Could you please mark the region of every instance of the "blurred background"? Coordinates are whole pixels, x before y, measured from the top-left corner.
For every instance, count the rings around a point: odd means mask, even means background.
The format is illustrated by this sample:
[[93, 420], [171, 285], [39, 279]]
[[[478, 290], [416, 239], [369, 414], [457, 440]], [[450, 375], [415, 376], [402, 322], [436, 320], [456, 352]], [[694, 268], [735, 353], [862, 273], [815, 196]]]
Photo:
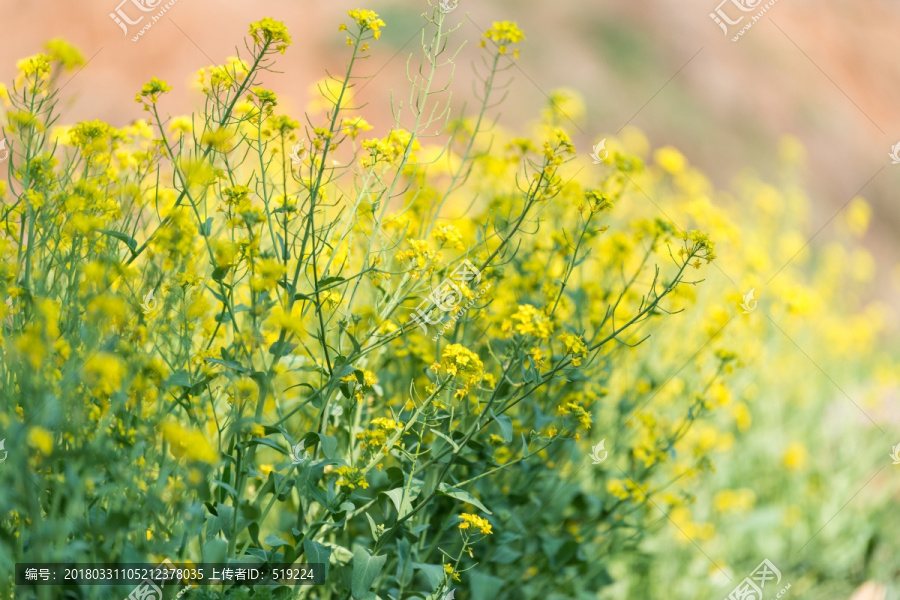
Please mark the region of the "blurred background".
[[[900, 140], [900, 4], [895, 0], [780, 0], [736, 42], [728, 36], [709, 18], [720, 0], [646, 1], [513, 0], [461, 1], [448, 20], [460, 28], [452, 43], [466, 42], [458, 57], [452, 103], [457, 115], [471, 96], [478, 41], [494, 20], [516, 21], [526, 36], [520, 57], [509, 72], [512, 82], [498, 122], [509, 130], [523, 129], [536, 120], [552, 91], [568, 87], [586, 99], [583, 113], [566, 126], [580, 154], [588, 154], [590, 146], [630, 125], [642, 129], [653, 147], [675, 145], [722, 190], [747, 170], [764, 180], [777, 179], [779, 141], [786, 135], [797, 137], [807, 150], [805, 181], [813, 205], [809, 233], [821, 232], [815, 244], [829, 238], [835, 214], [857, 195], [873, 205], [872, 227], [864, 242], [873, 255], [885, 280], [876, 282], [874, 294], [890, 300], [896, 293], [898, 246], [900, 165], [892, 165], [888, 153]], [[360, 112], [375, 128], [371, 135], [384, 136], [393, 122], [391, 104], [407, 98], [406, 57], [418, 50], [425, 0], [351, 0], [180, 0], [135, 43], [131, 39], [141, 25], [130, 26], [127, 36], [109, 15], [119, 7], [134, 18], [141, 13], [122, 0], [0, 0], [0, 82], [14, 80], [17, 59], [39, 52], [46, 40], [60, 35], [80, 48], [91, 62], [64, 84], [61, 124], [98, 118], [120, 127], [144, 116], [133, 96], [153, 75], [169, 82], [174, 88], [162, 104], [174, 116], [191, 113], [203, 97], [192, 85], [196, 70], [236, 55], [249, 23], [266, 15], [286, 22], [295, 43], [278, 63], [282, 74], [266, 78], [265, 86], [278, 92], [280, 111], [297, 116], [309, 106], [315, 84], [328, 72], [343, 73], [348, 50], [335, 24], [348, 21], [345, 10], [360, 6], [377, 11], [388, 25], [368, 58], [367, 73], [378, 77], [358, 85], [355, 105], [368, 104]], [[853, 600], [883, 600], [883, 591], [872, 587], [859, 590]], [[740, 14], [729, 1], [722, 9], [732, 15]]]
[[[571, 88], [588, 99], [584, 116], [569, 127], [579, 151], [630, 124], [643, 129], [654, 147], [673, 144], [723, 188], [747, 165], [763, 177], [776, 170], [776, 142], [786, 133], [797, 137], [808, 149], [808, 182], [820, 221], [809, 224], [814, 232], [857, 193], [874, 204], [875, 216], [870, 245], [882, 268], [893, 269], [894, 231], [900, 221], [898, 201], [900, 169], [890, 169], [889, 149], [900, 141], [900, 35], [900, 4], [890, 0], [780, 0], [735, 43], [709, 18], [719, 0], [662, 1], [496, 0], [481, 2], [463, 0], [450, 17], [451, 24], [462, 23], [456, 40], [468, 40], [458, 57], [453, 105], [461, 109], [473, 78], [471, 68], [479, 36], [495, 20], [515, 20], [528, 36], [499, 123], [513, 129], [536, 117], [554, 88]], [[313, 84], [327, 71], [342, 72], [347, 58], [343, 38], [335, 27], [358, 2], [339, 0], [179, 0], [135, 43], [131, 38], [141, 25], [130, 26], [127, 37], [109, 15], [119, 6], [135, 20], [140, 13], [129, 0], [38, 1], [0, 0], [0, 80], [11, 81], [18, 58], [38, 52], [47, 39], [63, 35], [93, 60], [65, 86], [64, 122], [102, 117], [117, 127], [143, 116], [133, 99], [142, 84], [155, 75], [175, 86], [165, 105], [176, 115], [189, 112], [201, 98], [186, 74], [235, 54], [250, 21], [268, 15], [286, 22], [295, 42], [279, 65], [284, 74], [266, 85], [278, 91], [283, 110], [295, 115], [307, 106]], [[406, 57], [416, 49], [426, 0], [377, 0], [364, 6], [380, 13], [388, 25], [367, 66], [380, 76], [359, 90], [358, 103], [369, 103], [363, 112], [380, 136], [391, 125], [390, 90], [398, 90], [395, 100], [404, 98]], [[722, 10], [733, 17], [741, 13], [729, 1]]]

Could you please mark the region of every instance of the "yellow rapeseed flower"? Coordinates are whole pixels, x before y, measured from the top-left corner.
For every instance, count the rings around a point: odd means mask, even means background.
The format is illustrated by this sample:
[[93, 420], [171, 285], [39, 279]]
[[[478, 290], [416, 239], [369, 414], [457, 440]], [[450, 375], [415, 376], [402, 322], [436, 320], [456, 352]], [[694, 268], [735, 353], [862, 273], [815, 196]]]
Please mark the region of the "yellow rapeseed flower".
[[260, 21], [252, 22], [249, 27], [249, 33], [257, 45], [264, 45], [275, 43], [275, 48], [279, 53], [284, 54], [286, 48], [293, 44], [285, 24], [269, 17], [265, 17]]
[[47, 430], [39, 426], [35, 426], [30, 429], [27, 438], [27, 444], [31, 447], [37, 450], [44, 456], [49, 456], [53, 449], [53, 435]]
[[464, 530], [472, 528], [477, 528], [479, 532], [485, 535], [491, 535], [492, 533], [491, 525], [486, 519], [470, 513], [461, 513], [458, 518], [462, 520], [463, 522], [459, 524], [459, 529]]

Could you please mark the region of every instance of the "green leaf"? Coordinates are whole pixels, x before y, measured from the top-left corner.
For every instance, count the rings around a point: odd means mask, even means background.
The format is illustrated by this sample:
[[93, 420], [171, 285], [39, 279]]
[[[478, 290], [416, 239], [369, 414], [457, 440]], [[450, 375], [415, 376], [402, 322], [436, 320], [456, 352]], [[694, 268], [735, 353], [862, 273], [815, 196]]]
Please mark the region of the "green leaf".
[[493, 514], [479, 500], [466, 491], [450, 487], [447, 483], [441, 483], [438, 488], [439, 493], [441, 493], [445, 495], [473, 505], [482, 510], [488, 514]]
[[209, 217], [199, 228], [200, 234], [205, 237], [207, 237], [211, 234], [212, 230], [213, 217]]
[[470, 587], [472, 600], [493, 600], [499, 596], [505, 582], [504, 580], [493, 576], [481, 573], [477, 570], [473, 569], [470, 574], [471, 580], [471, 585]]
[[398, 513], [398, 518], [402, 518], [411, 512], [412, 508], [409, 496], [404, 497], [404, 488], [396, 488], [388, 491], [381, 492], [389, 497], [393, 503]]
[[235, 370], [244, 373], [248, 372], [248, 369], [239, 363], [235, 361], [217, 359], [213, 358], [205, 358], [206, 361], [224, 366]]
[[137, 248], [137, 241], [133, 238], [123, 233], [109, 230], [102, 229], [98, 229], [97, 231], [104, 234], [108, 235], [125, 243], [131, 251], [133, 253], [135, 253]]
[[279, 537], [274, 534], [269, 534], [263, 541], [263, 543], [272, 547], [278, 547], [291, 545], [288, 542]]
[[258, 546], [260, 545], [258, 537], [260, 528], [258, 522], [251, 522], [248, 527], [248, 532], [250, 536], [252, 541]]
[[236, 489], [232, 486], [224, 482], [217, 479], [213, 479], [213, 484], [214, 484], [226, 490], [232, 497], [237, 498], [239, 495]]
[[285, 341], [277, 341], [272, 344], [268, 350], [268, 353], [278, 358], [288, 355], [297, 347], [297, 344], [289, 343]]
[[378, 539], [377, 530], [377, 526], [372, 517], [366, 511], [365, 515], [368, 521], [370, 527], [370, 531], [374, 540]]
[[434, 429], [430, 429], [431, 432], [449, 442], [453, 448], [455, 452], [458, 452], [460, 448], [458, 444], [454, 441], [447, 435]]
[[512, 441], [513, 437], [513, 429], [512, 422], [509, 416], [505, 415], [495, 416], [492, 409], [491, 414], [499, 426], [501, 431], [501, 435], [504, 441], [508, 443]]
[[[233, 265], [227, 264], [229, 265], [221, 265], [216, 267], [213, 271], [211, 276], [214, 281], [220, 282], [224, 279], [225, 275], [229, 272]], [[220, 301], [224, 303], [224, 299]]]
[[319, 438], [324, 456], [329, 459], [335, 458], [337, 454], [337, 439], [333, 436], [320, 434]]
[[324, 564], [325, 578], [327, 577], [330, 564], [331, 548], [328, 547], [309, 539], [304, 539], [303, 545], [307, 563], [320, 563]]
[[357, 546], [353, 554], [353, 566], [351, 592], [354, 598], [360, 599], [364, 597], [378, 576], [386, 561], [387, 557], [386, 555], [372, 557], [363, 547]]
[[247, 519], [238, 514], [237, 523], [237, 529], [233, 528], [235, 517], [235, 510], [233, 506], [217, 503], [216, 507], [223, 533], [229, 540], [237, 536], [249, 523]]
[[191, 383], [189, 375], [185, 370], [180, 370], [169, 376], [164, 382], [163, 387], [178, 386], [187, 388], [191, 386]]
[[445, 573], [442, 565], [425, 564], [413, 562], [412, 565], [415, 569], [422, 571], [430, 587], [435, 588], [444, 581]]
[[318, 281], [318, 287], [319, 291], [323, 290], [327, 286], [331, 284], [339, 282], [344, 281], [344, 278], [336, 276], [330, 277]]
[[247, 447], [259, 445], [264, 445], [278, 451], [280, 453], [286, 455], [287, 453], [282, 447], [273, 441], [265, 438], [260, 438], [256, 437], [258, 438], [253, 438], [246, 443]]
[[217, 535], [220, 530], [220, 523], [218, 517], [207, 513], [206, 517], [206, 521], [205, 536], [207, 540], [211, 540]]
[[209, 541], [209, 542], [202, 546], [201, 550], [203, 562], [210, 563], [224, 563], [228, 549], [228, 544], [225, 540], [216, 538]]

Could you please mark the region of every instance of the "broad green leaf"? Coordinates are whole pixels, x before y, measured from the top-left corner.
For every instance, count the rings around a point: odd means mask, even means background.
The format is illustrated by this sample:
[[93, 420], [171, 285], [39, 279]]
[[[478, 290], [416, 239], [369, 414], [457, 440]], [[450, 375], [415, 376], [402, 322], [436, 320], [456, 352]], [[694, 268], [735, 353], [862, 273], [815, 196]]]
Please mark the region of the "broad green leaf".
[[310, 563], [321, 563], [324, 565], [325, 577], [327, 578], [328, 572], [330, 565], [331, 548], [328, 547], [309, 539], [304, 539], [303, 544], [305, 555], [305, 562]]
[[454, 451], [458, 452], [460, 447], [451, 437], [441, 432], [434, 429], [430, 429], [430, 431], [441, 438], [445, 440], [453, 447]]
[[492, 409], [491, 414], [499, 426], [501, 431], [501, 435], [504, 441], [508, 443], [512, 441], [513, 437], [513, 428], [511, 418], [506, 415], [500, 415], [498, 416], [494, 415]]
[[438, 489], [439, 493], [443, 494], [473, 505], [484, 511], [488, 514], [493, 514], [480, 501], [468, 492], [451, 487], [445, 483], [441, 483]]
[[359, 599], [364, 598], [385, 564], [387, 557], [386, 555], [372, 557], [362, 546], [357, 546], [353, 553], [353, 566], [351, 592], [354, 598]]
[[472, 600], [494, 600], [499, 596], [504, 584], [504, 580], [490, 575], [484, 574], [476, 569], [472, 569], [469, 573], [471, 580], [470, 588]]
[[272, 344], [268, 350], [268, 353], [278, 358], [289, 355], [297, 346], [297, 344], [289, 343], [286, 341], [277, 341]]
[[217, 479], [213, 479], [212, 483], [226, 490], [233, 498], [237, 498], [239, 495], [236, 489], [232, 486], [224, 482]]
[[319, 439], [321, 443], [323, 453], [326, 458], [331, 459], [336, 457], [337, 441], [335, 437], [328, 435], [323, 435], [319, 434]]
[[274, 547], [278, 547], [290, 545], [289, 542], [286, 541], [274, 534], [269, 534], [263, 541], [264, 544]]
[[191, 383], [189, 375], [185, 370], [180, 370], [169, 376], [165, 381], [163, 385], [165, 387], [174, 386], [178, 386], [187, 388], [191, 386]]
[[435, 588], [444, 581], [445, 573], [442, 565], [425, 564], [413, 562], [412, 565], [415, 569], [422, 571], [430, 587]]
[[226, 540], [216, 538], [203, 545], [201, 550], [203, 563], [221, 563], [225, 562], [228, 549], [228, 544]]
[[396, 488], [388, 491], [381, 492], [389, 497], [393, 503], [398, 513], [398, 518], [402, 518], [411, 512], [412, 510], [411, 502], [409, 496], [404, 497], [404, 488]]

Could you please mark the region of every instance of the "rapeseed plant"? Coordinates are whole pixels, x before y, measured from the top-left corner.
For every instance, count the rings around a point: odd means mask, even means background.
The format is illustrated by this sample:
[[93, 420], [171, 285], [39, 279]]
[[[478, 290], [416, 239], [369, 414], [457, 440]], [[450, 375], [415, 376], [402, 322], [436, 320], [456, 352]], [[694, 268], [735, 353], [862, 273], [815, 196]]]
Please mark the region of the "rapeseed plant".
[[[452, 68], [443, 12], [429, 13], [419, 74], [390, 131], [377, 132], [352, 105], [358, 64], [389, 25], [370, 9], [355, 9], [340, 27], [349, 45], [346, 74], [321, 81], [306, 120], [281, 113], [277, 93], [261, 85], [293, 41], [284, 24], [267, 17], [250, 24], [247, 53], [198, 72], [201, 111], [169, 118], [166, 94], [173, 86], [154, 77], [135, 95], [147, 118], [120, 129], [98, 120], [57, 127], [57, 76], [85, 60], [62, 39], [48, 42], [47, 52], [20, 61], [13, 87], [0, 89], [11, 146], [8, 185], [0, 181], [0, 280], [2, 428], [12, 451], [0, 493], [0, 562], [156, 560], [223, 562], [229, 560], [324, 563], [327, 585], [299, 590], [307, 598], [438, 597], [459, 583], [477, 599], [499, 594], [501, 584], [513, 581], [524, 598], [555, 592], [574, 598], [608, 588], [615, 578], [640, 594], [659, 586], [622, 571], [644, 559], [640, 543], [658, 544], [670, 534], [681, 543], [716, 541], [714, 521], [778, 498], [733, 480], [710, 492], [711, 510], [697, 505], [699, 484], [754, 424], [756, 403], [777, 384], [754, 380], [753, 368], [786, 355], [759, 321], [737, 316], [740, 294], [723, 282], [723, 272], [756, 282], [801, 246], [802, 193], [745, 178], [740, 192], [759, 221], [749, 231], [736, 227], [736, 212], [712, 202], [713, 188], [676, 148], [661, 148], [650, 160], [647, 139], [630, 127], [612, 142], [609, 163], [583, 173], [560, 111], [585, 104], [570, 90], [557, 91], [531, 138], [486, 125], [524, 34], [512, 21], [495, 22], [482, 38], [487, 67], [476, 112], [452, 120], [448, 96], [435, 86], [438, 70]], [[794, 264], [765, 291], [774, 317], [812, 314], [845, 357], [863, 356], [883, 328], [877, 304], [842, 318], [837, 301], [846, 275], [871, 279], [871, 256], [835, 243], [816, 264]], [[452, 325], [435, 338], [428, 329], [446, 321], [434, 305], [410, 320], [422, 301], [441, 291], [460, 265], [473, 266], [485, 295], [468, 282], [453, 287]], [[799, 440], [782, 448], [783, 467], [806, 474], [812, 455]], [[607, 435], [612, 443], [604, 466], [581, 471], [592, 443]], [[849, 236], [860, 236], [871, 217], [860, 199], [847, 214]], [[783, 374], [776, 389], [809, 404], [812, 391]], [[646, 196], [662, 200], [675, 222], [647, 208]], [[881, 358], [879, 377], [894, 383], [889, 360]], [[793, 504], [784, 514], [794, 524], [803, 517]], [[796, 499], [818, 490], [811, 476]], [[215, 597], [247, 597], [237, 586]], [[703, 559], [684, 549], [683, 564]], [[309, 459], [291, 461], [298, 446]]]

